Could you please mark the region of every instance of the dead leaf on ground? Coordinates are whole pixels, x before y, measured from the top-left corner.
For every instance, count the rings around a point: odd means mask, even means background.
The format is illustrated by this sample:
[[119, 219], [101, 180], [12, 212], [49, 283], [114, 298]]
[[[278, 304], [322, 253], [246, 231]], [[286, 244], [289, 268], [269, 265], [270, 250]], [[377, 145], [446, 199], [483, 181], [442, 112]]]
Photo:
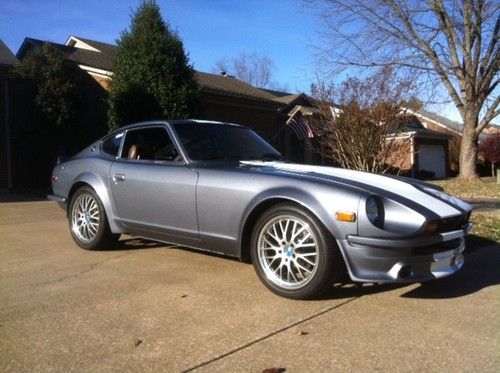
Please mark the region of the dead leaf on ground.
[[262, 370], [262, 373], [282, 373], [286, 372], [286, 368], [282, 368], [273, 367]]

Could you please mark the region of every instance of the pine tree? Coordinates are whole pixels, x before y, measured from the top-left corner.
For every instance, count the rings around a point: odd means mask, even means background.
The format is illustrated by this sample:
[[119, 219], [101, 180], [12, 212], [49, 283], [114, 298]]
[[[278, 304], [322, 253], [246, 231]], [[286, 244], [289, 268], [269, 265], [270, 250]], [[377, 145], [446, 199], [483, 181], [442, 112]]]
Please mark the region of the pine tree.
[[184, 50], [183, 44], [179, 37], [162, 18], [159, 7], [154, 0], [144, 0], [133, 15], [130, 28], [123, 31], [118, 42], [118, 50], [114, 65], [114, 74], [109, 97], [109, 125], [111, 129], [142, 120], [149, 120], [162, 118], [173, 119], [181, 119], [195, 116], [199, 106], [199, 87], [195, 78], [193, 69]]

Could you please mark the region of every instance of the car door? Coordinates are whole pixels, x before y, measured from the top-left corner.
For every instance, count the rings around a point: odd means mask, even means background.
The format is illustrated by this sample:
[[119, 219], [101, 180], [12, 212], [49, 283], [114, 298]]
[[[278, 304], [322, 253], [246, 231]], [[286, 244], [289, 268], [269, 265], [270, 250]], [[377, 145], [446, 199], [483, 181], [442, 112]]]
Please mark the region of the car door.
[[175, 146], [165, 126], [149, 127], [128, 130], [125, 134], [120, 157], [113, 162], [110, 169], [109, 180], [117, 213], [122, 224], [131, 228], [131, 233], [141, 233], [145, 231], [194, 239], [198, 237], [198, 227], [196, 211], [196, 186], [198, 174], [186, 166]]

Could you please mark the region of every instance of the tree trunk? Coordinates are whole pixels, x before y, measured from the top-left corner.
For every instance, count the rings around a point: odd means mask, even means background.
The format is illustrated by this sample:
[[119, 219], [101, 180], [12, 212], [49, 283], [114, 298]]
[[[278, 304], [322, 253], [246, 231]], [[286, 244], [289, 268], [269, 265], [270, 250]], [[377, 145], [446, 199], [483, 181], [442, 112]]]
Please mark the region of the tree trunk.
[[465, 109], [465, 114], [464, 129], [462, 133], [462, 137], [460, 147], [460, 165], [459, 178], [467, 180], [478, 179], [478, 176], [476, 172], [476, 162], [478, 150], [478, 137], [475, 132], [475, 128], [477, 127], [478, 115], [474, 113], [471, 109]]

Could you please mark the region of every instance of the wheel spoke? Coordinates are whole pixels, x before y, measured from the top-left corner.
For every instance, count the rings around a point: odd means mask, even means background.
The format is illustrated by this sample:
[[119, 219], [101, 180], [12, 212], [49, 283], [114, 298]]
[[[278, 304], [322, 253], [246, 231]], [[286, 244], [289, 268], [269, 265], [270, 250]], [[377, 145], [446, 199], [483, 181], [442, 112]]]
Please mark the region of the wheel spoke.
[[265, 237], [264, 239], [264, 243], [270, 244], [268, 245], [271, 247], [268, 247], [276, 250], [280, 249], [278, 248], [280, 247], [273, 245], [269, 240], [268, 241]]
[[299, 230], [295, 232], [291, 238], [291, 242], [294, 242], [296, 237], [300, 234], [305, 230], [307, 229], [306, 226], [302, 226]]
[[313, 243], [296, 244], [295, 247], [296, 248], [314, 247], [316, 246], [316, 243], [313, 242]]
[[297, 255], [296, 261], [298, 261], [298, 259], [302, 260], [308, 264], [312, 266], [313, 266], [316, 264], [312, 261], [311, 261], [305, 257], [301, 256], [302, 255]]
[[295, 264], [296, 265], [298, 269], [301, 274], [302, 277], [306, 277], [303, 274], [303, 272], [307, 272], [308, 274], [312, 272], [313, 271], [306, 268], [300, 264], [296, 261]]
[[300, 245], [301, 245], [307, 240], [310, 238], [311, 238], [311, 233], [307, 232], [303, 238], [295, 245], [300, 247]]
[[292, 265], [294, 265], [294, 262], [290, 262], [288, 268], [289, 271], [292, 276], [293, 279], [296, 284], [298, 281], [293, 272]]

